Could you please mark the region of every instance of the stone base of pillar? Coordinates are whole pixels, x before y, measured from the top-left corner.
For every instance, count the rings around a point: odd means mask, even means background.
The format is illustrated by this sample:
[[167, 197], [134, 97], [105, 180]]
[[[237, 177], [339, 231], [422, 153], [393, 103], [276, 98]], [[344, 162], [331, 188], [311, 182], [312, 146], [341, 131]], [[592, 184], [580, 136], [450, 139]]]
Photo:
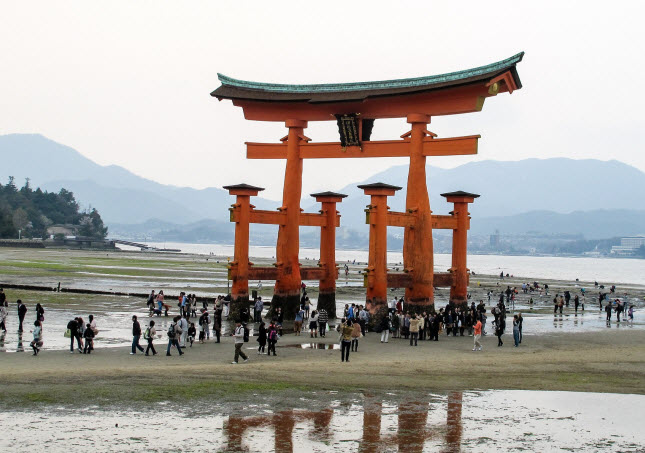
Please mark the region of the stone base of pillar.
[[324, 292], [320, 291], [318, 298], [316, 310], [324, 309], [327, 312], [329, 319], [336, 319], [336, 301], [335, 292]]
[[281, 308], [283, 314], [284, 320], [291, 320], [295, 319], [295, 316], [300, 307], [300, 291], [296, 294], [281, 294], [275, 293], [272, 298], [269, 314], [269, 318], [273, 317], [277, 308]]
[[456, 307], [468, 307], [469, 303], [467, 297], [460, 297], [450, 295], [450, 302]]
[[424, 312], [429, 313], [435, 309], [434, 302], [426, 299], [423, 299], [419, 301], [411, 300], [407, 300], [404, 304], [403, 311], [411, 314], [409, 315], [416, 314], [421, 314]]
[[388, 312], [389, 310], [386, 304], [377, 306], [374, 311], [370, 310], [369, 327], [369, 331], [380, 331], [380, 328], [383, 317], [388, 316]]
[[[229, 311], [228, 320], [232, 325], [238, 320], [240, 320], [240, 315], [243, 309], [246, 308], [248, 313], [249, 307], [249, 296], [245, 295], [232, 298], [229, 304]], [[249, 319], [252, 320], [252, 315]]]

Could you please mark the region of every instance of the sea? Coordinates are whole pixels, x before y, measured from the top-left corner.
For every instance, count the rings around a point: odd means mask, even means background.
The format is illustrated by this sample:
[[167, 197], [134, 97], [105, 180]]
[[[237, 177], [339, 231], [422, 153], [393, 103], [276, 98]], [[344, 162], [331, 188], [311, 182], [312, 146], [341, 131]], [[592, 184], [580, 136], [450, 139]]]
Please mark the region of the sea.
[[[474, 274], [471, 280], [478, 274], [496, 275], [501, 272], [517, 277], [526, 277], [527, 281], [542, 280], [574, 280], [578, 279], [582, 282], [592, 282], [597, 281], [602, 284], [645, 284], [645, 259], [617, 258], [575, 257], [496, 255], [468, 255], [468, 267]], [[209, 255], [233, 257], [234, 249], [233, 245], [162, 242], [149, 242], [148, 245], [160, 248], [180, 249], [182, 252]], [[336, 250], [336, 258], [338, 262], [368, 262], [368, 250]], [[275, 256], [275, 246], [251, 246], [249, 253], [251, 257], [270, 258]], [[436, 271], [447, 271], [451, 264], [451, 254], [434, 254]], [[320, 253], [318, 248], [300, 248], [300, 259], [318, 260]], [[388, 263], [397, 264], [403, 261], [402, 251], [388, 251]]]

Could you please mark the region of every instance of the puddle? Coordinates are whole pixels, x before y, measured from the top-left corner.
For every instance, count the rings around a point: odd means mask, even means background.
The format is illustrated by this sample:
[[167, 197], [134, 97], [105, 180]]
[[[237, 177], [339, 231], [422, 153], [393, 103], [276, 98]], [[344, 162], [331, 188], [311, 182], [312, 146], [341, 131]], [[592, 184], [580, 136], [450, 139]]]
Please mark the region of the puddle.
[[280, 346], [276, 346], [279, 347], [287, 348], [308, 349], [332, 350], [340, 350], [340, 344], [312, 343], [304, 343], [300, 344], [291, 344]]
[[[0, 448], [6, 451], [31, 451], [44, 448], [61, 449], [73, 445], [102, 450], [109, 444], [110, 451], [198, 451], [255, 452], [268, 451], [291, 452], [339, 452], [514, 451], [644, 451], [645, 435], [640, 427], [645, 396], [570, 392], [511, 391], [468, 391], [443, 394], [424, 393], [346, 394], [338, 392], [307, 392], [247, 395], [244, 402], [234, 398], [229, 401], [200, 401], [187, 405], [166, 402], [134, 408], [62, 407], [28, 410], [5, 410], [0, 413], [0, 424], [13, 427], [0, 437]], [[151, 422], [171, 415], [173, 423], [163, 423], [163, 429], [151, 429]]]

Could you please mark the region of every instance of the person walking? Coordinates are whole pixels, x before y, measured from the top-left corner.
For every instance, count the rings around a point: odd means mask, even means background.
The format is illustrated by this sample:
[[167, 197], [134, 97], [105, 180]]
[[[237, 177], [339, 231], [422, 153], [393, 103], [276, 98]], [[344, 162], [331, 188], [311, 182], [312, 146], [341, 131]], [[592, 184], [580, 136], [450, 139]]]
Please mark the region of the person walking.
[[132, 320], [133, 323], [132, 330], [133, 339], [132, 344], [132, 349], [130, 355], [135, 355], [137, 349], [142, 352], [145, 350], [140, 346], [139, 341], [141, 334], [141, 328], [136, 315], [132, 315]]
[[499, 347], [503, 346], [502, 335], [504, 334], [505, 324], [504, 316], [501, 314], [497, 317], [496, 323], [496, 327], [495, 334], [498, 338], [498, 347]]
[[170, 325], [167, 332], [168, 339], [168, 343], [166, 356], [171, 356], [170, 350], [172, 346], [176, 347], [178, 351], [180, 356], [184, 354], [183, 353], [180, 346], [179, 347], [178, 337], [181, 333], [181, 329], [178, 322], [181, 318], [180, 316], [173, 317], [173, 321]]
[[40, 321], [42, 328], [42, 324], [44, 321], [44, 310], [40, 303], [37, 303], [35, 311], [36, 311], [36, 320]]
[[310, 337], [312, 338], [316, 337], [317, 339], [318, 331], [318, 314], [316, 310], [312, 310], [309, 319], [309, 323]]
[[7, 301], [5, 300], [1, 302], [0, 303], [0, 329], [2, 330], [3, 334], [7, 332], [6, 326], [6, 322], [8, 314]]
[[153, 355], [158, 355], [154, 347], [153, 341], [156, 334], [155, 323], [153, 320], [151, 320], [148, 327], [144, 333], [144, 339], [147, 341], [147, 345], [145, 353], [146, 356], [149, 356], [149, 352], [152, 351]]
[[296, 336], [300, 336], [301, 334], [303, 319], [305, 312], [301, 305], [301, 307], [298, 310], [295, 316], [294, 321], [294, 335]]
[[518, 348], [520, 341], [520, 337], [519, 322], [518, 315], [514, 315], [513, 320], [513, 330], [514, 346]]
[[234, 336], [235, 351], [234, 356], [234, 360], [231, 364], [238, 364], [238, 360], [241, 355], [244, 362], [248, 362], [248, 358], [244, 352], [243, 353], [242, 347], [244, 343], [244, 338], [245, 334], [244, 329], [240, 320], [236, 320], [236, 326], [233, 334]]
[[523, 317], [521, 313], [518, 313], [517, 317], [518, 317], [519, 338], [519, 342], [521, 345], [523, 336], [522, 332], [523, 328]]
[[358, 350], [358, 346], [359, 338], [361, 337], [362, 333], [362, 329], [361, 325], [359, 321], [355, 321], [352, 325], [351, 342], [351, 351], [353, 352], [357, 352]]
[[609, 300], [606, 306], [605, 305], [606, 316], [606, 320], [607, 324], [609, 324], [611, 320], [612, 305], [610, 301]]
[[473, 351], [481, 351], [482, 349], [482, 345], [480, 341], [482, 332], [482, 322], [478, 319], [474, 325], [473, 327], [474, 337], [474, 342]]
[[389, 335], [391, 326], [390, 313], [392, 312], [388, 312], [388, 314], [385, 314], [383, 316], [380, 323], [381, 333], [381, 343], [388, 343]]
[[42, 337], [42, 327], [40, 321], [36, 320], [34, 322], [33, 339], [30, 345], [34, 351], [33, 356], [37, 356], [43, 344]]
[[213, 324], [213, 334], [216, 338], [216, 343], [220, 343], [221, 332], [222, 322], [222, 309], [221, 307], [216, 309], [214, 313]]
[[18, 299], [17, 302], [17, 308], [19, 324], [18, 332], [23, 332], [23, 322], [27, 312], [27, 308], [25, 304], [23, 304], [22, 300]]
[[351, 337], [353, 330], [351, 324], [351, 320], [346, 320], [344, 318], [340, 327], [341, 347], [341, 362], [349, 362], [349, 358], [350, 348], [352, 337]]
[[278, 332], [278, 328], [274, 321], [272, 321], [269, 326], [267, 333], [268, 348], [267, 355], [270, 356], [272, 351], [274, 356], [277, 356], [275, 348], [279, 337]]
[[321, 338], [325, 338], [326, 331], [327, 327], [328, 317], [327, 311], [324, 309], [319, 309], [318, 312], [318, 323], [319, 333]]

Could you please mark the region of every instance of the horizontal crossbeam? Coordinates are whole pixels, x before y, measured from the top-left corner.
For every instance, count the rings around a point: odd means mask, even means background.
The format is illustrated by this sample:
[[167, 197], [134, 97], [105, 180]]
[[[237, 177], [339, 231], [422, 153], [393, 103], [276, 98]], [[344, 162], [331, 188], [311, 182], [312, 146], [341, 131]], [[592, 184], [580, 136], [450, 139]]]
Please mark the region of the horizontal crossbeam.
[[[300, 158], [305, 159], [328, 158], [366, 158], [389, 157], [410, 157], [410, 140], [392, 140], [388, 141], [364, 141], [361, 146], [352, 146], [343, 148], [339, 142], [300, 143]], [[440, 156], [477, 154], [477, 150], [479, 135], [449, 138], [438, 138], [426, 137], [423, 142], [423, 155], [428, 156]], [[247, 142], [247, 159], [287, 159], [287, 143], [276, 144]]]
[[[250, 224], [261, 224], [284, 225], [286, 224], [286, 211], [278, 211], [256, 210], [254, 209], [250, 211]], [[322, 227], [327, 225], [327, 214], [317, 213], [300, 213], [299, 217], [300, 219], [299, 226], [315, 226]], [[239, 222], [239, 210], [231, 209], [230, 222]], [[340, 227], [340, 215], [336, 213], [336, 227]]]

